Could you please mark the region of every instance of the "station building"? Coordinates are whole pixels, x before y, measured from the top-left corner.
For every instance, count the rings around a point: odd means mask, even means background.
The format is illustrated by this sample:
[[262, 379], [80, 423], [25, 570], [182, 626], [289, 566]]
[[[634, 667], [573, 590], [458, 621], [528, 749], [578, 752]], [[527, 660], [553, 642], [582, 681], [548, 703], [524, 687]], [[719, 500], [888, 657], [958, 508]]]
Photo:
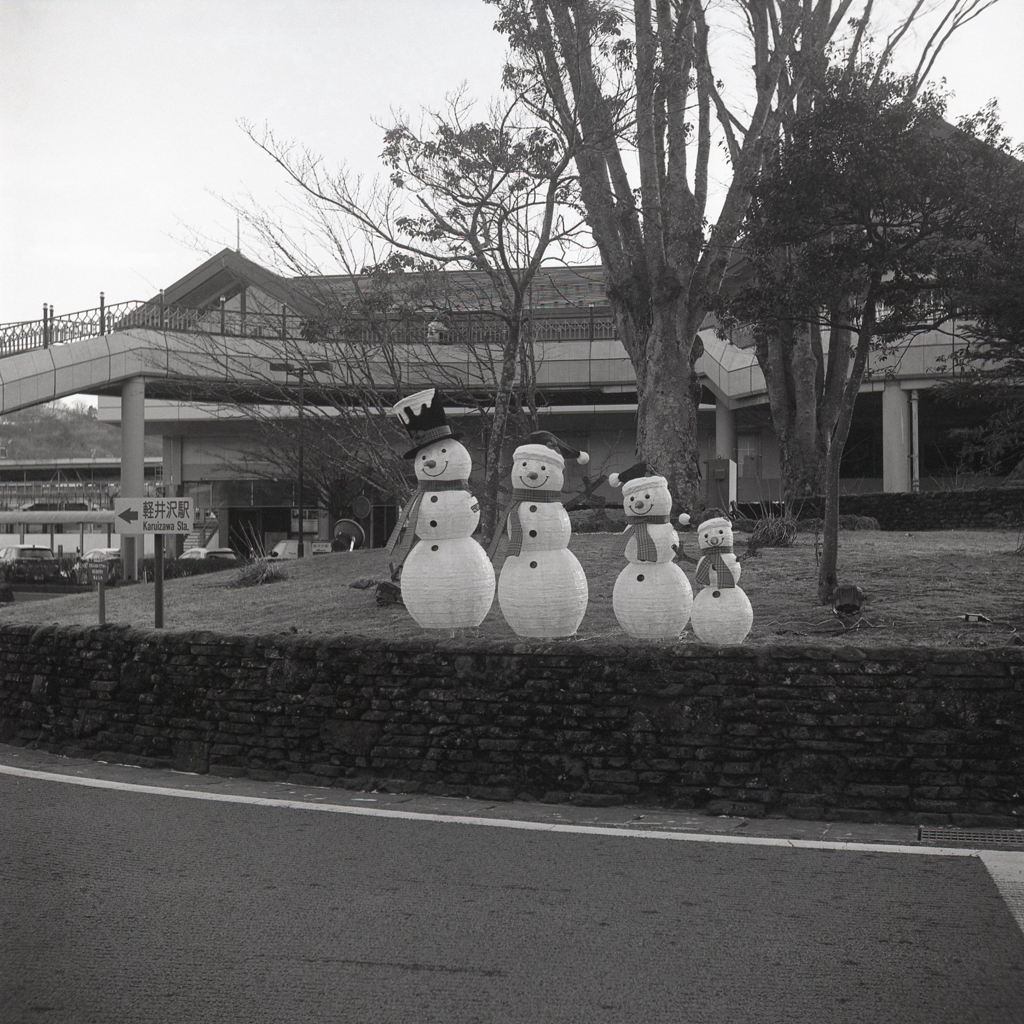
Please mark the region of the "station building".
[[[336, 366], [338, 355], [361, 345], [376, 354], [366, 373], [382, 372], [388, 358], [402, 363], [405, 393], [436, 383], [455, 394], [484, 396], [491, 384], [478, 354], [495, 352], [504, 330], [493, 313], [484, 274], [448, 272], [429, 283], [409, 277], [419, 301], [394, 314], [383, 307], [376, 324], [388, 328], [389, 347], [354, 317], [335, 337], [317, 335], [326, 311], [349, 309], [356, 294], [362, 302], [379, 283], [360, 277], [285, 278], [232, 250], [223, 250], [150, 299], [0, 327], [0, 413], [80, 392], [97, 395], [99, 420], [120, 425], [133, 478], [120, 477], [122, 494], [155, 487], [167, 495], [191, 495], [202, 514], [203, 540], [248, 552], [298, 534], [300, 515], [305, 536], [329, 540], [337, 517], [359, 520], [371, 545], [382, 545], [394, 520], [394, 498], [379, 492], [350, 493], [344, 507], [300, 509], [297, 474], [267, 454], [253, 410], [273, 407], [284, 420], [315, 412], [326, 382], [311, 368]], [[635, 462], [637, 384], [607, 303], [601, 266], [544, 269], [532, 287], [529, 304], [539, 425], [591, 454], [589, 466], [572, 468], [565, 493], [592, 488], [596, 478]], [[970, 414], [952, 411], [936, 387], [950, 377], [950, 359], [961, 344], [954, 329], [914, 336], [894, 360], [873, 360], [861, 390], [843, 464], [842, 488], [848, 492], [907, 491], [990, 485], [1001, 481], [958, 473], [954, 427], [974, 425]], [[779, 454], [764, 383], [749, 337], [720, 338], [710, 320], [701, 331], [699, 445], [709, 503], [751, 506], [781, 500]], [[449, 409], [450, 418], [462, 420], [470, 450], [481, 443], [477, 412], [469, 401]], [[140, 432], [163, 438], [158, 475], [142, 465]], [[619, 500], [605, 484], [592, 491], [595, 499]], [[337, 372], [327, 369], [330, 386], [337, 386]], [[287, 392], [288, 405], [273, 406]]]

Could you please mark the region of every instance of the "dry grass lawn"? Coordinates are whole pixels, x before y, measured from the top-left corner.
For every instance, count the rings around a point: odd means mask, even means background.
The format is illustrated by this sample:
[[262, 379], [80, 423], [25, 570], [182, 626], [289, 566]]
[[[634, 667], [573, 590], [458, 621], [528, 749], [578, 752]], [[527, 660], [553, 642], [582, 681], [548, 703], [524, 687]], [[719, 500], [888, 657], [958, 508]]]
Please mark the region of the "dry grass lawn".
[[[794, 548], [762, 550], [758, 557], [745, 559], [742, 583], [755, 611], [748, 646], [811, 645], [992, 647], [1024, 642], [1024, 558], [1013, 554], [1020, 542], [1019, 532], [991, 530], [907, 533], [866, 531], [841, 533], [840, 580], [861, 586], [870, 597], [859, 624], [849, 628], [815, 600], [816, 550], [814, 534], [799, 534]], [[377, 606], [375, 588], [355, 589], [349, 585], [361, 579], [387, 579], [384, 550], [314, 556], [280, 565], [286, 579], [252, 588], [232, 587], [237, 570], [165, 582], [164, 625], [170, 629], [206, 629], [235, 634], [359, 635], [390, 638], [422, 637], [425, 633], [402, 606]], [[575, 534], [571, 546], [588, 572], [590, 603], [578, 635], [565, 643], [628, 639], [617, 625], [611, 606], [612, 586], [625, 561], [613, 554], [614, 534]], [[0, 607], [0, 624], [27, 623], [96, 624], [99, 609], [95, 592]], [[106, 622], [154, 626], [153, 585], [142, 584], [108, 588], [106, 595]], [[505, 641], [518, 639], [504, 621], [496, 600], [481, 629], [458, 632]], [[684, 547], [696, 554], [693, 535], [685, 535]], [[744, 535], [737, 535], [737, 552], [742, 556]], [[688, 628], [682, 642], [697, 642]], [[990, 621], [969, 621], [964, 616], [980, 616]], [[692, 581], [693, 565], [682, 563]]]

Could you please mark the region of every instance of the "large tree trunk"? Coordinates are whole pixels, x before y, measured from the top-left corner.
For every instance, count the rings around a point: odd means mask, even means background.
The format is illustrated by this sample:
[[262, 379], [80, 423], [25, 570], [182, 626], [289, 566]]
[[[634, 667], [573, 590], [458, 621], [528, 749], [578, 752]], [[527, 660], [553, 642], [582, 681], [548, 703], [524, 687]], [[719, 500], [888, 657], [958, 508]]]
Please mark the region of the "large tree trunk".
[[615, 304], [620, 334], [636, 369], [638, 402], [636, 448], [638, 457], [647, 462], [653, 472], [666, 477], [677, 506], [691, 510], [702, 507], [698, 438], [698, 410], [701, 386], [693, 367], [695, 329], [691, 327], [694, 315], [680, 296], [653, 305], [650, 319], [636, 317], [620, 304]]
[[790, 323], [758, 331], [755, 341], [756, 354], [766, 380], [774, 428], [779, 442], [783, 497], [790, 505], [804, 497], [823, 494], [830, 437], [835, 424], [822, 416], [821, 401], [822, 379], [820, 352], [820, 333], [809, 326]]

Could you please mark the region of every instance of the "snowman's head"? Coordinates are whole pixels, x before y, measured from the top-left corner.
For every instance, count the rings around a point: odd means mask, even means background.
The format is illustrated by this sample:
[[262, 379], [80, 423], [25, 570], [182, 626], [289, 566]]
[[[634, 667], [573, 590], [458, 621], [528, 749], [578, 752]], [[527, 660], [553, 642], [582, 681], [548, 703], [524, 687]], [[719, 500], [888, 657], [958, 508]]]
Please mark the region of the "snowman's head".
[[560, 491], [564, 483], [565, 460], [560, 453], [543, 444], [524, 444], [514, 451], [511, 475], [513, 487], [517, 489], [526, 489]]
[[417, 480], [428, 482], [432, 480], [441, 481], [448, 481], [468, 479], [472, 468], [471, 456], [463, 444], [449, 437], [427, 445], [416, 452], [413, 458], [415, 473]]
[[698, 544], [701, 550], [708, 550], [724, 547], [731, 547], [733, 543], [732, 523], [725, 517], [716, 517], [702, 522], [698, 530]]
[[672, 502], [667, 479], [661, 476], [646, 476], [633, 479], [623, 484], [623, 508], [627, 515], [643, 517], [670, 515]]

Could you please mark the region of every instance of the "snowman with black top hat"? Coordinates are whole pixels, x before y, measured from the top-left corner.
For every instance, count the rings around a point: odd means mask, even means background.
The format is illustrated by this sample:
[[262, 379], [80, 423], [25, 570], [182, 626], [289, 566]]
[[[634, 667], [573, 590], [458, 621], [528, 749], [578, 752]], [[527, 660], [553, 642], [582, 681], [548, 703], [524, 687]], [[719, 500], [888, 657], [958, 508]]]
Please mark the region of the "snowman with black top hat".
[[[575, 634], [585, 614], [589, 597], [586, 575], [576, 556], [568, 549], [572, 524], [561, 500], [566, 459], [574, 459], [580, 466], [589, 462], [589, 455], [570, 446], [548, 431], [537, 431], [528, 435], [514, 453], [511, 477], [513, 488], [512, 501], [505, 513], [505, 532], [508, 537], [508, 551], [497, 582], [498, 601], [504, 616], [517, 635], [529, 637], [561, 637]], [[502, 535], [500, 531], [495, 534], [490, 553], [495, 554]]]
[[[630, 635], [642, 639], [674, 638], [681, 634], [689, 618], [693, 597], [689, 581], [674, 560], [678, 551], [679, 537], [671, 521], [672, 498], [666, 478], [652, 473], [646, 463], [641, 462], [620, 473], [612, 473], [607, 480], [612, 487], [621, 487], [627, 524], [617, 548], [617, 553], [625, 556], [629, 564], [620, 573], [613, 588], [612, 602], [614, 614], [623, 630]], [[685, 525], [689, 517], [682, 516], [679, 521]]]
[[388, 544], [393, 579], [401, 569], [402, 600], [416, 622], [424, 628], [450, 629], [479, 626], [494, 603], [495, 577], [493, 567], [481, 545], [472, 536], [479, 522], [479, 503], [470, 491], [469, 478], [472, 467], [471, 455], [448, 425], [442, 395], [434, 387], [414, 394], [397, 403], [390, 412], [401, 420], [414, 446], [402, 456], [413, 461], [418, 488], [402, 511]]

